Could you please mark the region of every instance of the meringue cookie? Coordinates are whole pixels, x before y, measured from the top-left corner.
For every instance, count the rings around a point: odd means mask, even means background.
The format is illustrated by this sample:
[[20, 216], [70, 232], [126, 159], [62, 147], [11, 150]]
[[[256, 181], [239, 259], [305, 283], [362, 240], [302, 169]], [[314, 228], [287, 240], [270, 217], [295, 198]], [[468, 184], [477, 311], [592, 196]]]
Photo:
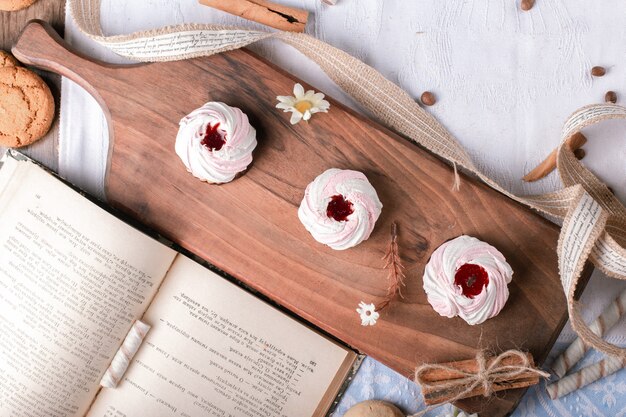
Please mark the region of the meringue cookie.
[[298, 211], [298, 216], [300, 220], [316, 241], [327, 245], [333, 249], [340, 250], [351, 248], [368, 239], [381, 212], [382, 205], [375, 190], [362, 172], [332, 168], [322, 173], [306, 187], [305, 194]]
[[181, 119], [175, 145], [175, 151], [191, 174], [201, 180], [213, 183], [226, 183], [232, 181], [237, 174], [246, 170], [248, 166], [252, 161], [252, 153], [257, 144], [255, 129], [249, 123], [248, 118], [240, 109], [218, 102], [208, 102]]
[[508, 285], [511, 281], [513, 273], [512, 269], [503, 256], [496, 248], [473, 237], [463, 235], [443, 244], [433, 252], [424, 272], [423, 283], [430, 305], [441, 315], [447, 317], [459, 316], [469, 324], [474, 325], [482, 323], [486, 320], [495, 316], [502, 310], [509, 296]]

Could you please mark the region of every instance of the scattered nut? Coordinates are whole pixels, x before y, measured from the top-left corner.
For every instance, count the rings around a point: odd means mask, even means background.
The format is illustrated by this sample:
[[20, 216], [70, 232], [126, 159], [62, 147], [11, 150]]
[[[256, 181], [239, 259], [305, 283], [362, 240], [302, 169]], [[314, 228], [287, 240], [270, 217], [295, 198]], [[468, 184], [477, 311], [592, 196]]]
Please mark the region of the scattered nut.
[[604, 76], [606, 74], [606, 70], [604, 67], [600, 66], [594, 66], [591, 70], [592, 77], [593, 76], [597, 77], [601, 77]]
[[574, 150], [574, 154], [577, 159], [580, 160], [584, 158], [586, 154], [585, 150], [581, 148]]
[[433, 93], [427, 91], [422, 94], [420, 99], [423, 104], [427, 106], [431, 106], [435, 104], [436, 103], [436, 99]]
[[613, 91], [607, 91], [605, 95], [605, 102], [615, 104], [617, 101], [617, 96], [615, 92]]
[[529, 11], [534, 6], [535, 2], [535, 0], [522, 0], [520, 6], [523, 11]]

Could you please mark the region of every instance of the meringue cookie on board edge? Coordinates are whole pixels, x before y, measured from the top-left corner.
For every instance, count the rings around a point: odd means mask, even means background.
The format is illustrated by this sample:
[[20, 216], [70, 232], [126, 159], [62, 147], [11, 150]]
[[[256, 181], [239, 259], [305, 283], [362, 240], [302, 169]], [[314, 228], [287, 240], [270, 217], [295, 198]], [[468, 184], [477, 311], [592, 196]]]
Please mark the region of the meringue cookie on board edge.
[[208, 102], [181, 119], [175, 145], [175, 151], [189, 172], [200, 180], [216, 184], [227, 183], [246, 170], [252, 161], [252, 153], [257, 146], [256, 131], [250, 124], [247, 116], [239, 109], [220, 102]]
[[509, 297], [508, 284], [512, 281], [513, 270], [504, 257], [496, 248], [474, 237], [463, 235], [444, 243], [434, 251], [425, 268], [423, 279], [423, 285], [429, 302], [435, 311], [441, 315], [450, 318], [458, 316], [471, 325], [477, 325], [499, 314]]
[[375, 190], [362, 172], [332, 168], [319, 175], [306, 187], [305, 194], [298, 211], [298, 216], [303, 225], [311, 234], [315, 240], [337, 250], [344, 250], [355, 246], [368, 239], [382, 210], [382, 205]]

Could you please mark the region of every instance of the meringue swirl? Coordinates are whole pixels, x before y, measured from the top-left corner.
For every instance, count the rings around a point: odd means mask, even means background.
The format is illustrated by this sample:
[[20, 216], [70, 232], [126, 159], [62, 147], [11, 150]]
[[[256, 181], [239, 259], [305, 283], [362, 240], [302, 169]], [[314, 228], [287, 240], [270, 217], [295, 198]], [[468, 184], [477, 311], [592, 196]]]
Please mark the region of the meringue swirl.
[[[344, 250], [355, 246], [368, 239], [381, 212], [382, 205], [375, 190], [364, 175], [357, 171], [332, 168], [325, 171], [306, 187], [305, 194], [298, 211], [299, 219], [315, 240], [337, 250]], [[343, 220], [337, 220], [329, 215], [329, 203], [340, 198], [346, 205], [350, 205], [350, 211]]]
[[[495, 316], [502, 310], [509, 296], [508, 285], [511, 281], [513, 273], [512, 269], [503, 256], [496, 248], [473, 237], [463, 235], [445, 243], [435, 250], [426, 266], [423, 278], [423, 284], [429, 303], [441, 315], [447, 317], [459, 316], [469, 324], [474, 325], [482, 323], [486, 320]], [[461, 267], [468, 268], [467, 264], [480, 266], [483, 270], [473, 267], [474, 270], [478, 270], [482, 273], [486, 272], [486, 283], [480, 292], [475, 295], [465, 295], [463, 286], [455, 284], [455, 277]]]
[[[198, 179], [212, 183], [226, 183], [232, 181], [238, 173], [245, 171], [252, 160], [252, 153], [257, 144], [255, 129], [251, 126], [246, 115], [239, 109], [220, 102], [208, 102], [181, 119], [175, 145], [175, 150], [189, 172]], [[210, 129], [215, 129], [221, 136], [221, 142], [219, 147], [206, 146], [203, 142]]]

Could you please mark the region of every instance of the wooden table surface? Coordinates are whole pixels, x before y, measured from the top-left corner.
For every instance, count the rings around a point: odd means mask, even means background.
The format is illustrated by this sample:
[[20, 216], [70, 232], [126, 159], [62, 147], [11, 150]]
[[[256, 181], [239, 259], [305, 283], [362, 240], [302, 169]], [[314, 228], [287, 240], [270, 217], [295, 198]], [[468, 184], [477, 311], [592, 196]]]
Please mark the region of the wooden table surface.
[[[30, 7], [23, 10], [11, 12], [0, 11], [0, 49], [9, 51], [25, 24], [32, 19], [42, 19], [51, 23], [59, 33], [63, 33], [65, 17], [65, 0], [39, 0]], [[59, 108], [61, 77], [49, 73], [38, 72], [50, 86], [56, 102], [56, 111], [55, 120], [50, 131], [45, 137], [31, 145], [20, 150], [50, 168], [56, 171], [58, 167], [59, 120]], [[4, 148], [0, 146], [0, 152], [4, 152]]]

